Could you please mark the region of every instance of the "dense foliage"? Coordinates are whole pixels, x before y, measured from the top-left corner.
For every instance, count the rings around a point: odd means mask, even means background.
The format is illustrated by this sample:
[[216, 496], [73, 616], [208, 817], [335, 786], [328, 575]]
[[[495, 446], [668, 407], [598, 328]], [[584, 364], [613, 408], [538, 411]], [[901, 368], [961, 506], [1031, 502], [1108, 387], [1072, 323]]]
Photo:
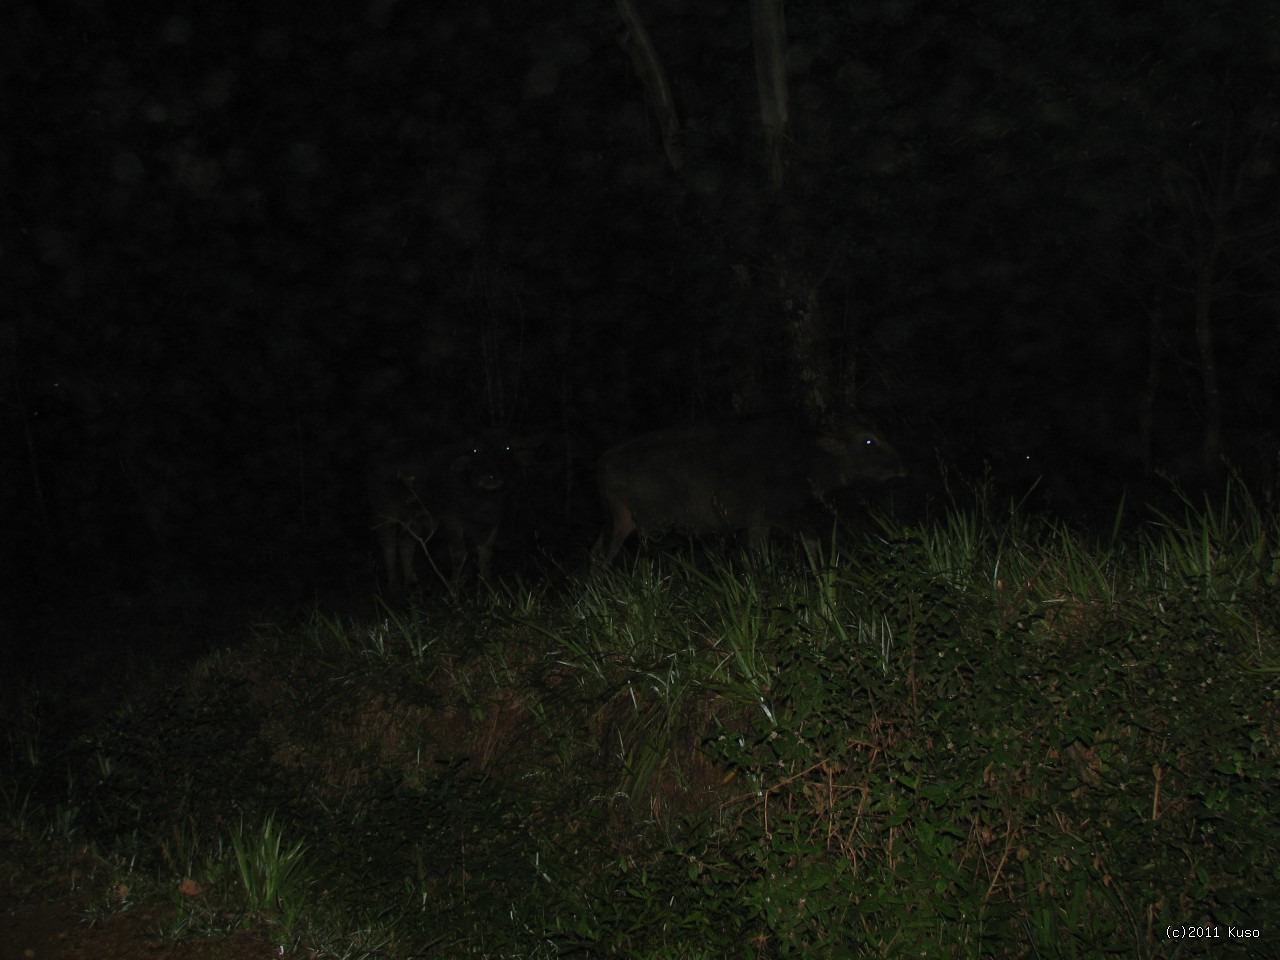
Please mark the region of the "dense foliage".
[[1125, 538], [1086, 543], [1068, 529], [1008, 515], [961, 511], [832, 546], [827, 556], [648, 553], [560, 585], [431, 603], [357, 622], [318, 612], [88, 715], [72, 716], [55, 698], [11, 709], [4, 795], [8, 819], [31, 836], [91, 844], [122, 872], [149, 877], [182, 904], [185, 931], [236, 916], [273, 919], [280, 944], [312, 943], [337, 956], [660, 956], [1168, 956], [1171, 923], [1274, 932], [1280, 829], [1276, 811], [1280, 630], [1276, 518], [1240, 500], [1221, 511], [1185, 508]]

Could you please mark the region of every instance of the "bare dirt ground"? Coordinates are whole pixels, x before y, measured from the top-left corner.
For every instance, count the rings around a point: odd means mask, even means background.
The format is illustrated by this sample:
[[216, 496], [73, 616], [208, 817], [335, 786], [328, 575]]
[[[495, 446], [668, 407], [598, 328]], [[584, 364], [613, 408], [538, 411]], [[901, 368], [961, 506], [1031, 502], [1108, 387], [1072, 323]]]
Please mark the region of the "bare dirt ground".
[[[161, 897], [132, 902], [127, 896], [118, 900], [125, 907], [108, 911], [101, 908], [112, 900], [104, 886], [102, 865], [86, 854], [70, 855], [35, 846], [0, 830], [0, 960], [183, 960], [264, 960], [285, 956], [263, 931], [173, 935], [177, 906]], [[309, 956], [291, 952], [290, 956]]]

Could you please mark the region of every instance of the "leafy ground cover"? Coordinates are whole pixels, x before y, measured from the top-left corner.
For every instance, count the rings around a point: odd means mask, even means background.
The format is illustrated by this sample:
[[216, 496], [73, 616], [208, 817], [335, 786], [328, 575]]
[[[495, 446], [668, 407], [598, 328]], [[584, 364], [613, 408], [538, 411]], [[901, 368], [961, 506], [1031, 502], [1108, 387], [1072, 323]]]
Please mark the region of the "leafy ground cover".
[[[957, 509], [910, 528], [889, 522], [820, 556], [642, 553], [623, 564], [552, 585], [520, 586], [353, 617], [317, 610], [300, 622], [272, 627], [87, 714], [35, 689], [9, 704], [3, 797], [11, 878], [38, 851], [92, 851], [95, 911], [137, 917], [167, 945], [245, 930], [246, 951], [341, 957], [1171, 956], [1208, 947], [1261, 956], [1280, 939], [1280, 811], [1276, 807], [1280, 615], [1276, 517], [1235, 491], [1235, 502], [1159, 516], [1126, 532], [1092, 538], [1013, 514]], [[1216, 942], [1174, 940], [1177, 924], [1217, 931]], [[39, 901], [39, 888], [11, 880], [14, 901]]]

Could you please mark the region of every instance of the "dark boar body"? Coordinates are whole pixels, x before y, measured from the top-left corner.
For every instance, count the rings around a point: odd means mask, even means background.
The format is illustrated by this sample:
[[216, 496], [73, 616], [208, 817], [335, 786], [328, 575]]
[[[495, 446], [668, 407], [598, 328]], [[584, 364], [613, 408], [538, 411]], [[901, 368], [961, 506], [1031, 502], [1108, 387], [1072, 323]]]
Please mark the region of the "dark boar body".
[[784, 418], [766, 418], [742, 422], [692, 426], [652, 432], [610, 448], [598, 462], [599, 487], [613, 519], [603, 557], [611, 560], [634, 530], [645, 537], [672, 528], [698, 533], [747, 530], [756, 545], [773, 529], [800, 536], [815, 544], [819, 531], [814, 518], [830, 517], [823, 500], [838, 489], [878, 482], [904, 473], [895, 451], [868, 428], [854, 423], [820, 433], [804, 429]]
[[490, 577], [493, 551], [508, 497], [529, 454], [527, 450], [499, 431], [490, 431], [467, 440], [438, 445], [422, 453], [406, 442], [396, 443], [374, 459], [369, 474], [370, 502], [387, 579], [393, 595], [418, 585], [417, 565], [420, 557], [429, 556], [424, 546], [439, 534], [447, 542], [449, 558], [449, 587], [456, 588], [470, 572], [470, 562], [474, 557], [474, 569], [483, 581]]

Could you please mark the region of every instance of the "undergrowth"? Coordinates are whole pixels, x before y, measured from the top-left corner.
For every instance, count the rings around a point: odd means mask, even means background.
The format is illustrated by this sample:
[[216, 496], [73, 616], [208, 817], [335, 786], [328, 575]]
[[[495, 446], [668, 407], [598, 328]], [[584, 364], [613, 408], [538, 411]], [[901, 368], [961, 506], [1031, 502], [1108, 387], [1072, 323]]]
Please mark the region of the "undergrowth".
[[306, 622], [266, 630], [144, 696], [123, 691], [110, 714], [68, 725], [58, 702], [33, 694], [10, 705], [2, 802], [11, 827], [48, 842], [82, 842], [173, 894], [182, 907], [180, 930], [270, 922], [282, 947], [303, 943], [328, 956], [627, 957], [1162, 957], [1175, 953], [1171, 924], [1256, 930], [1274, 940], [1280, 889], [1280, 807], [1276, 807], [1280, 590], [1276, 519], [1236, 489], [1230, 502], [1159, 515], [1135, 533], [1094, 538], [1019, 515], [959, 510], [911, 528], [882, 518], [878, 532], [803, 558], [785, 549], [745, 558], [725, 549], [683, 558], [650, 551], [558, 587], [522, 585], [459, 599], [436, 598], [355, 618], [317, 610]]

